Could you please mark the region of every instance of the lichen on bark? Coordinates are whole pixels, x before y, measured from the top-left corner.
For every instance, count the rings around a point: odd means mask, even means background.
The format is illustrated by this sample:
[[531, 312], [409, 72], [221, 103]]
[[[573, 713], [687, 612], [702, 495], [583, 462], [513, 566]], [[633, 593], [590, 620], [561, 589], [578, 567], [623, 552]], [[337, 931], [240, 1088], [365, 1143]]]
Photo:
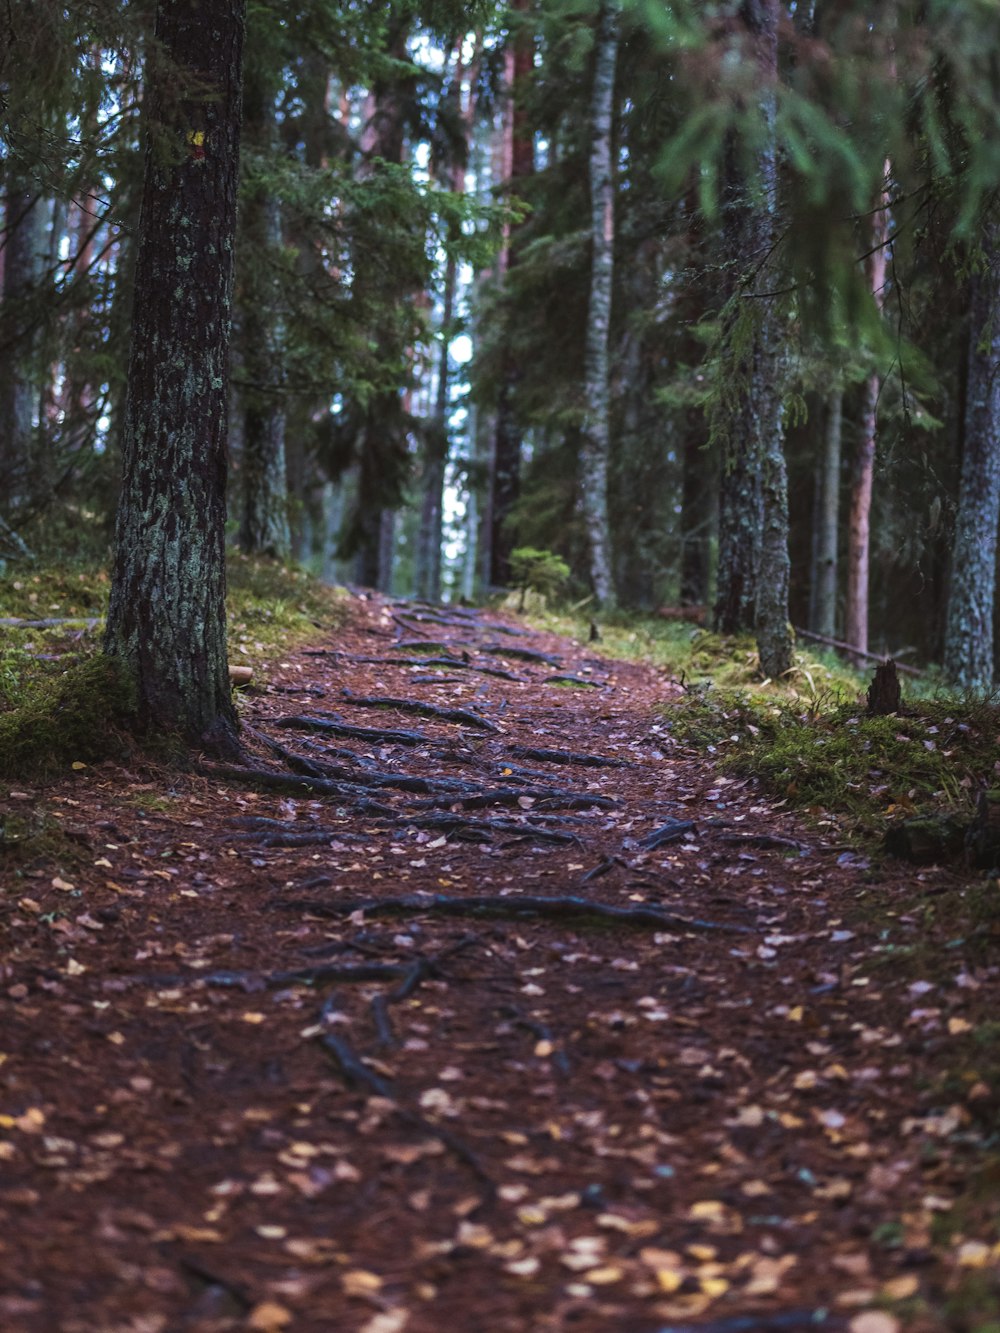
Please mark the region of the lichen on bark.
[[150, 139], [146, 157], [123, 438], [123, 479], [116, 526], [116, 547], [104, 650], [125, 664], [136, 685], [140, 722], [155, 730], [171, 730], [218, 752], [236, 751], [236, 720], [228, 680], [225, 625], [225, 576], [226, 394], [239, 145], [241, 70], [245, 3], [160, 0], [157, 11], [157, 58], [150, 64]]

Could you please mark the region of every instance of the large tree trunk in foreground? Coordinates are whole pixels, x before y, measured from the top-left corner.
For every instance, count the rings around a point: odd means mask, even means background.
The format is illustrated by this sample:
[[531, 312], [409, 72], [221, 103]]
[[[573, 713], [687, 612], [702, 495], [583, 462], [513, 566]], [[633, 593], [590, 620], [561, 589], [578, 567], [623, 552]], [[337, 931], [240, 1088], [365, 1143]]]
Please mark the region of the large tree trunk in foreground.
[[608, 509], [608, 469], [610, 446], [609, 400], [609, 339], [613, 278], [614, 216], [614, 174], [612, 154], [613, 100], [618, 40], [618, 0], [601, 0], [595, 44], [595, 64], [591, 111], [590, 179], [592, 260], [585, 352], [585, 389], [586, 411], [580, 459], [582, 505], [590, 551], [590, 576], [598, 603], [605, 608], [615, 605]]
[[948, 605], [944, 655], [945, 675], [958, 687], [989, 691], [994, 687], [994, 610], [1000, 494], [1000, 246], [997, 227], [991, 225], [984, 240], [983, 268], [971, 276], [971, 321], [962, 466]]
[[163, 55], [150, 72], [150, 121], [153, 131], [146, 158], [123, 440], [123, 474], [105, 652], [121, 661], [137, 683], [140, 719], [153, 729], [175, 731], [218, 752], [236, 752], [236, 719], [228, 680], [225, 625], [225, 517], [227, 373], [239, 154], [240, 96], [245, 0], [159, 0], [156, 31]]

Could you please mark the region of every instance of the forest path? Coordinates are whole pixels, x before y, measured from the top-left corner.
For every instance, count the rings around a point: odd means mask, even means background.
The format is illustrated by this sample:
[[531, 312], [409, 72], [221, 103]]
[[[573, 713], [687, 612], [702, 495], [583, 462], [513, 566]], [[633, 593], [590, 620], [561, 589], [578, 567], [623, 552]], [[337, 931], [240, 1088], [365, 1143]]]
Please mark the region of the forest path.
[[[53, 857], [24, 866], [4, 884], [0, 1080], [0, 1327], [13, 1333], [163, 1333], [293, 1329], [297, 1333], [525, 1333], [706, 1328], [721, 1333], [839, 1329], [886, 1333], [903, 1326], [878, 1303], [939, 1296], [956, 1265], [932, 1244], [933, 1217], [950, 1206], [957, 1180], [931, 1147], [968, 1124], [943, 1102], [926, 1029], [966, 1031], [976, 983], [927, 999], [878, 955], [878, 930], [859, 924], [857, 897], [870, 889], [867, 865], [672, 740], [665, 709], [681, 691], [654, 668], [596, 658], [590, 648], [526, 629], [512, 617], [393, 604], [359, 596], [346, 626], [281, 665], [241, 706], [259, 776], [211, 765], [179, 777], [104, 765], [52, 786], [6, 791], [3, 806], [54, 829]], [[877, 892], [889, 899], [913, 870], [883, 871]], [[947, 1328], [925, 1313], [906, 1329]], [[947, 878], [934, 870], [924, 876], [930, 894]]]

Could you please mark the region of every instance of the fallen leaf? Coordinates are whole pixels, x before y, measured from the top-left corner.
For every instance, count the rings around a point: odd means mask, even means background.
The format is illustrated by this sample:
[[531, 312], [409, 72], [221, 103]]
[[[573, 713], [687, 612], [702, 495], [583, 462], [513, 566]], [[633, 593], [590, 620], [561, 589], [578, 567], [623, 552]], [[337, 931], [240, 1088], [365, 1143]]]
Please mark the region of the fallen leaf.
[[877, 1311], [867, 1311], [853, 1317], [848, 1325], [849, 1333], [899, 1333], [901, 1326], [899, 1320], [889, 1313]]
[[255, 1333], [277, 1333], [291, 1324], [293, 1317], [292, 1312], [275, 1302], [265, 1301], [253, 1308], [248, 1317], [247, 1328]]
[[345, 1271], [341, 1276], [342, 1287], [347, 1295], [362, 1297], [371, 1295], [379, 1291], [383, 1284], [382, 1278], [377, 1274], [367, 1270], [358, 1269]]

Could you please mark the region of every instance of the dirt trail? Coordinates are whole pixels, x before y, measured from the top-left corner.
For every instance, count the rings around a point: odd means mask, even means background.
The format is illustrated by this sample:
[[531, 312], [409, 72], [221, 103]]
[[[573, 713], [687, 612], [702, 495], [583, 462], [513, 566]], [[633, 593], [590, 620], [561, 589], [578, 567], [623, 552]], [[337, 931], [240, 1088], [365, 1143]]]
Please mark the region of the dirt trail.
[[[67, 854], [4, 872], [0, 1086], [0, 1327], [8, 1333], [165, 1333], [292, 1329], [297, 1333], [542, 1333], [546, 1330], [844, 1330], [882, 1296], [937, 1295], [949, 1274], [930, 1242], [934, 1211], [949, 1207], [950, 1183], [926, 1148], [945, 1128], [911, 989], [872, 953], [877, 941], [848, 917], [868, 877], [865, 864], [673, 741], [663, 712], [677, 688], [653, 669], [596, 659], [589, 648], [528, 631], [509, 618], [358, 600], [345, 630], [285, 663], [241, 707], [263, 786], [224, 768], [165, 778], [108, 765], [46, 788], [4, 788], [2, 809], [48, 820]], [[933, 1012], [961, 1019], [976, 990], [956, 988]], [[902, 881], [887, 870], [878, 891], [890, 899]]]

